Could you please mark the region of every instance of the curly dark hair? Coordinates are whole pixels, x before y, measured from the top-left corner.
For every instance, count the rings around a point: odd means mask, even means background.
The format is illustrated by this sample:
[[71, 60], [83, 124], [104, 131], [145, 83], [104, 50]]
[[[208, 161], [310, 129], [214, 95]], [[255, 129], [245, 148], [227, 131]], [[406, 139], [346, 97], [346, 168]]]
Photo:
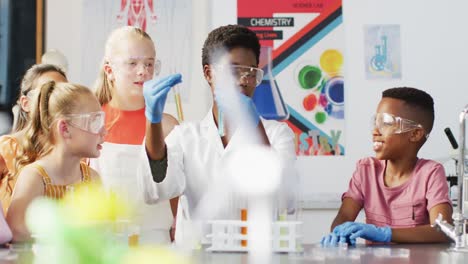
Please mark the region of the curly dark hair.
[[207, 38], [204, 43], [202, 50], [202, 66], [214, 63], [212, 62], [214, 53], [218, 51], [219, 49], [224, 48], [229, 51], [237, 47], [240, 47], [252, 50], [256, 57], [257, 64], [259, 63], [260, 49], [260, 45], [259, 40], [255, 33], [251, 30], [244, 26], [238, 25], [225, 25], [217, 28], [210, 32]]
[[423, 124], [428, 133], [430, 133], [433, 127], [434, 119], [434, 103], [433, 98], [429, 94], [424, 91], [415, 88], [407, 87], [397, 87], [388, 89], [382, 92], [382, 98], [392, 98], [401, 100], [405, 102], [409, 106], [418, 112], [420, 112], [422, 116], [421, 117], [425, 124]]

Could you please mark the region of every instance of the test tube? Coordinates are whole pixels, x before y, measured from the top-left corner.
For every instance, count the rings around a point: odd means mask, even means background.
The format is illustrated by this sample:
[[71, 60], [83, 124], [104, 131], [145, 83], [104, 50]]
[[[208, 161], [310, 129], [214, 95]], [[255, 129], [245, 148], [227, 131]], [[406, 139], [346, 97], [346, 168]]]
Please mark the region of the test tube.
[[182, 107], [181, 99], [180, 94], [179, 87], [177, 84], [173, 89], [177, 111], [178, 118], [179, 122], [183, 122], [184, 120], [183, 112]]
[[218, 132], [219, 136], [223, 137], [225, 135], [224, 128], [224, 120], [223, 113], [218, 107]]
[[[242, 208], [241, 211], [241, 221], [247, 221], [247, 210], [246, 208]], [[241, 227], [241, 233], [242, 235], [246, 235], [247, 233], [247, 227]], [[242, 247], [246, 247], [247, 245], [247, 240], [241, 240], [241, 245]]]
[[135, 247], [139, 245], [139, 241], [140, 229], [138, 225], [132, 224], [131, 224], [128, 229], [128, 246], [133, 247]]
[[[278, 221], [287, 221], [287, 211], [285, 208], [284, 210], [280, 209], [279, 210]], [[284, 248], [289, 246], [288, 240], [281, 238], [280, 241], [280, 247]], [[280, 236], [284, 236], [288, 235], [288, 228], [286, 227], [280, 227]]]

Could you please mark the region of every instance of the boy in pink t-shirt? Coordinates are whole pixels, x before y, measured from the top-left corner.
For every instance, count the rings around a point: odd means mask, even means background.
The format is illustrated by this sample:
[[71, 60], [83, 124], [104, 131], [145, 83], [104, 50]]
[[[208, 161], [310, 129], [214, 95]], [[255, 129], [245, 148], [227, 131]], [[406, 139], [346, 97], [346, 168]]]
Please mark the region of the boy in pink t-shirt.
[[[419, 150], [426, 141], [433, 126], [434, 117], [433, 98], [425, 92], [417, 89], [404, 87], [389, 89], [383, 92], [374, 120], [373, 139], [373, 148], [377, 156], [359, 160], [356, 169], [350, 182], [348, 191], [343, 194], [341, 207], [331, 226], [332, 233], [322, 239], [322, 245], [326, 246], [335, 245], [339, 242], [355, 243], [358, 237], [375, 242], [415, 243], [449, 242], [447, 237], [430, 226], [435, 220], [439, 213], [443, 215], [444, 219], [451, 219], [452, 207], [448, 194], [448, 189], [444, 168], [437, 162], [418, 158], [417, 154]], [[366, 224], [353, 222], [363, 207], [366, 215]]]

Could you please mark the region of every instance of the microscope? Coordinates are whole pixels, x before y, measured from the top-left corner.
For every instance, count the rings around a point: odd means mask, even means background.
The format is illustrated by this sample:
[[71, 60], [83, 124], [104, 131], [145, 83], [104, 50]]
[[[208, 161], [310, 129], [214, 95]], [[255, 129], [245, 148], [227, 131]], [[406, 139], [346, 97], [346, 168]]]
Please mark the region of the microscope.
[[459, 141], [460, 145], [457, 166], [457, 172], [458, 200], [453, 213], [453, 225], [446, 222], [440, 213], [432, 226], [438, 228], [455, 242], [455, 245], [451, 248], [456, 251], [463, 251], [468, 252], [468, 246], [466, 243], [466, 223], [468, 220], [468, 174], [465, 170], [466, 166], [465, 151], [466, 144], [465, 140], [466, 136], [466, 117], [468, 113], [468, 104], [460, 114], [459, 117], [460, 130]]

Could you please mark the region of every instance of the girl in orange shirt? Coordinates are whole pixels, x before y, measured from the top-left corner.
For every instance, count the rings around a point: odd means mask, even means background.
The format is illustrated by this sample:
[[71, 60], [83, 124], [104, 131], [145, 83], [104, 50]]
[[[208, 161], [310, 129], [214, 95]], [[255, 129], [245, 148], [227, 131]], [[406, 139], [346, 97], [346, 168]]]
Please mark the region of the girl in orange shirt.
[[[125, 26], [114, 30], [108, 38], [105, 47], [105, 53], [100, 74], [95, 86], [96, 94], [106, 115], [106, 127], [110, 133], [106, 136], [102, 156], [98, 159], [92, 159], [90, 163], [101, 175], [104, 187], [116, 192], [129, 199], [130, 204], [135, 207], [137, 224], [141, 226], [140, 241], [154, 243], [169, 242], [169, 232], [161, 234], [160, 230], [169, 229], [176, 212], [178, 198], [172, 199], [170, 208], [168, 202], [163, 202], [156, 205], [147, 205], [143, 199], [143, 189], [136, 176], [140, 165], [163, 160], [166, 156], [164, 139], [178, 122], [175, 118], [168, 114], [163, 113], [166, 96], [170, 88], [181, 81], [181, 74], [172, 75], [156, 80], [151, 80], [158, 74], [160, 64], [156, 57], [156, 51], [153, 41], [147, 33], [137, 27]], [[143, 83], [153, 86], [154, 95], [145, 97], [143, 93]], [[153, 173], [154, 178], [159, 176]]]

